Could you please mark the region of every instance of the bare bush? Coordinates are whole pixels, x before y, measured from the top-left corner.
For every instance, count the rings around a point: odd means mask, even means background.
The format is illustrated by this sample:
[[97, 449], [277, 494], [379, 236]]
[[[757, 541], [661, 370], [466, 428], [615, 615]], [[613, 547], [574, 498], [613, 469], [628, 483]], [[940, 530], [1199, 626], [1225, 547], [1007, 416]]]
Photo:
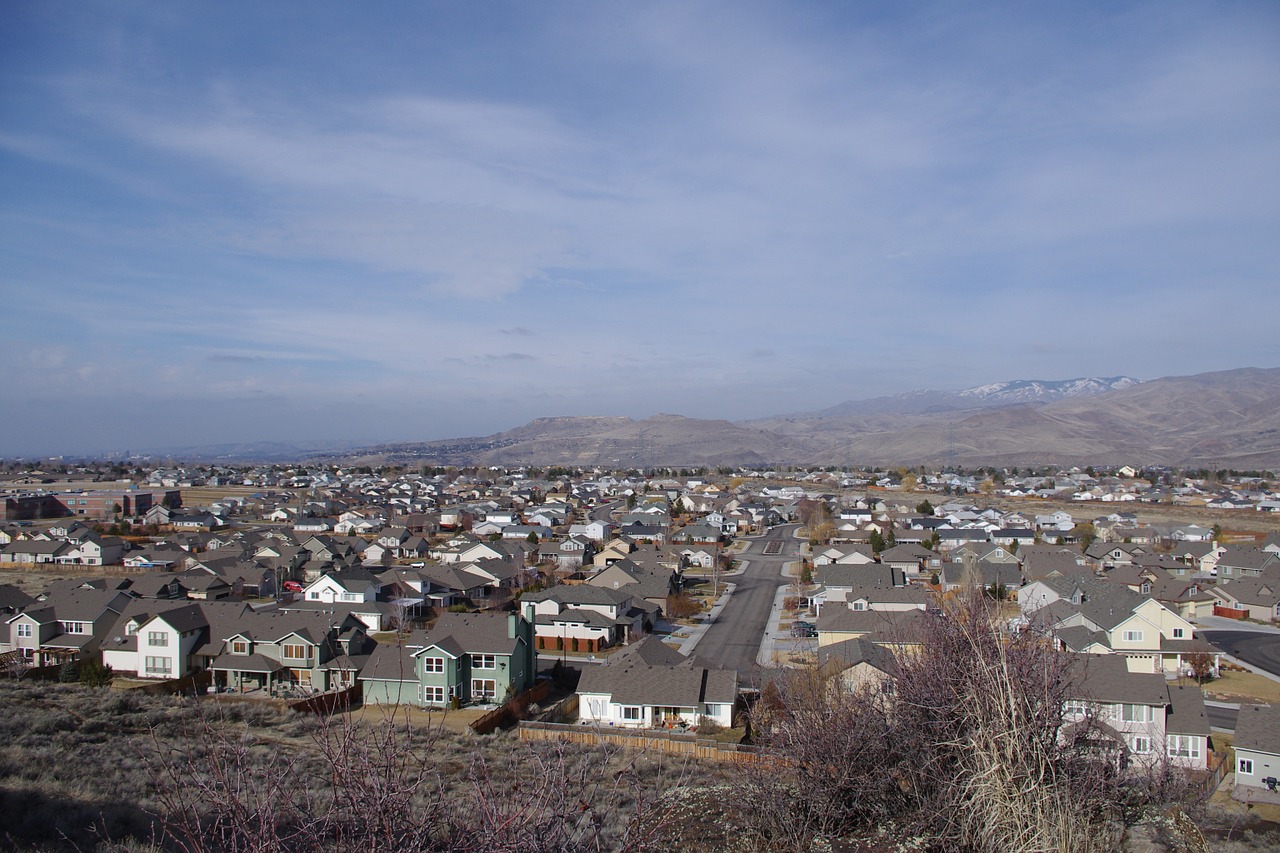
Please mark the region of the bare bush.
[[779, 763], [767, 771], [749, 772], [747, 790], [757, 805], [743, 812], [751, 816], [762, 846], [805, 850], [815, 837], [841, 837], [890, 822], [942, 849], [978, 851], [1110, 850], [1116, 843], [1119, 783], [1110, 765], [1080, 745], [1088, 741], [1063, 737], [1063, 708], [1073, 676], [1073, 659], [1034, 635], [1004, 636], [980, 589], [974, 589], [923, 620], [922, 636], [900, 646], [897, 676], [890, 691], [873, 682], [851, 692], [814, 670], [790, 674], [753, 713], [756, 738], [776, 755]]
[[279, 750], [267, 739], [243, 733], [203, 714], [188, 738], [156, 750], [153, 766], [164, 845], [188, 853], [232, 853], [369, 849], [383, 851], [519, 851], [525, 853], [560, 851], [643, 850], [663, 822], [655, 786], [640, 779], [630, 762], [621, 761], [617, 750], [586, 752], [561, 745], [519, 745], [499, 761], [479, 750], [441, 762], [450, 738], [439, 727], [419, 727], [393, 717], [365, 726], [343, 717], [322, 720], [309, 740], [311, 748]]

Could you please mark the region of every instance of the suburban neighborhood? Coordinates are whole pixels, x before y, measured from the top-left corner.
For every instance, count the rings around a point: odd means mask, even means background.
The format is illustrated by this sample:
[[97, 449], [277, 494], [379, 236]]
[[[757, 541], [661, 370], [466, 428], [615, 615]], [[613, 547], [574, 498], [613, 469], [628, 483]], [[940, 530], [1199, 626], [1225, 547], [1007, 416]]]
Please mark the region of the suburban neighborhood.
[[[1029, 638], [1072, 664], [1061, 702], [1061, 737], [1081, 738], [1122, 775], [1170, 768], [1200, 787], [1249, 804], [1280, 803], [1274, 703], [1216, 699], [1215, 685], [1228, 677], [1280, 680], [1273, 663], [1239, 653], [1221, 638], [1238, 629], [1280, 632], [1280, 528], [1268, 522], [1277, 500], [1269, 476], [1198, 477], [1168, 470], [963, 471], [685, 470], [394, 469], [276, 466], [44, 471], [28, 466], [7, 475], [0, 529], [0, 672], [23, 681], [108, 679], [115, 690], [155, 688], [209, 702], [237, 701], [303, 709], [408, 709], [466, 721], [477, 731], [511, 730], [524, 740], [608, 738], [661, 733], [666, 744], [731, 761], [753, 756], [752, 719], [762, 743], [780, 726], [769, 697], [798, 672], [822, 682], [825, 696], [874, 694], [890, 704], [903, 667], [930, 645], [934, 621], [972, 593], [988, 602], [993, 635], [1013, 644]], [[85, 481], [120, 473], [109, 485]]]

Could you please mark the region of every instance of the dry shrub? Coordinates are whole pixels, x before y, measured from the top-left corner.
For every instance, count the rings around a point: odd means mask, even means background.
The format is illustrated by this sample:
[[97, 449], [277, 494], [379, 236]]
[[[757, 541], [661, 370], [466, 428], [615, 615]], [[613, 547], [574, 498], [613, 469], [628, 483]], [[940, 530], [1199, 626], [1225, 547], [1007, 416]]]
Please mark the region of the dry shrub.
[[898, 653], [898, 674], [890, 691], [872, 684], [850, 693], [815, 670], [792, 671], [761, 697], [752, 718], [756, 738], [779, 759], [769, 768], [747, 772], [741, 811], [764, 848], [806, 850], [816, 838], [845, 838], [865, 833], [872, 827], [896, 824], [902, 837], [915, 837], [931, 848], [972, 851], [1114, 850], [1122, 817], [1119, 780], [1108, 765], [1061, 737], [1063, 704], [1073, 675], [1073, 660], [1036, 636], [1005, 637], [998, 629], [998, 620], [978, 589], [949, 601], [924, 621], [921, 651]]

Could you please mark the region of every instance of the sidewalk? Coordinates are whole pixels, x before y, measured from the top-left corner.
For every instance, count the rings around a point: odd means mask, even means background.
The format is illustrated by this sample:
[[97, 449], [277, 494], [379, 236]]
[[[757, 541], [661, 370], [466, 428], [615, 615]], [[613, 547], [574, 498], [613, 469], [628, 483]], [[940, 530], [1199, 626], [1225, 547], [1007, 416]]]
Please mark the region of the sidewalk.
[[691, 626], [682, 626], [678, 629], [685, 635], [677, 638], [673, 633], [667, 640], [679, 640], [678, 650], [683, 654], [688, 655], [692, 654], [697, 644], [722, 611], [728, 602], [736, 587], [734, 583], [725, 583], [725, 588], [709, 612], [702, 615], [698, 624]]

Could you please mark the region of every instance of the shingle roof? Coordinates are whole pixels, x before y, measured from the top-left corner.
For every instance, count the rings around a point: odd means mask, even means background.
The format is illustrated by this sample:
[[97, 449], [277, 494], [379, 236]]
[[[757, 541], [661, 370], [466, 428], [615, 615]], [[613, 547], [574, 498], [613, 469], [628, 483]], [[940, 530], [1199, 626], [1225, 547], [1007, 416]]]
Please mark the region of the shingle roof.
[[1246, 749], [1280, 755], [1280, 705], [1242, 705], [1237, 720], [1234, 743], [1235, 749]]

